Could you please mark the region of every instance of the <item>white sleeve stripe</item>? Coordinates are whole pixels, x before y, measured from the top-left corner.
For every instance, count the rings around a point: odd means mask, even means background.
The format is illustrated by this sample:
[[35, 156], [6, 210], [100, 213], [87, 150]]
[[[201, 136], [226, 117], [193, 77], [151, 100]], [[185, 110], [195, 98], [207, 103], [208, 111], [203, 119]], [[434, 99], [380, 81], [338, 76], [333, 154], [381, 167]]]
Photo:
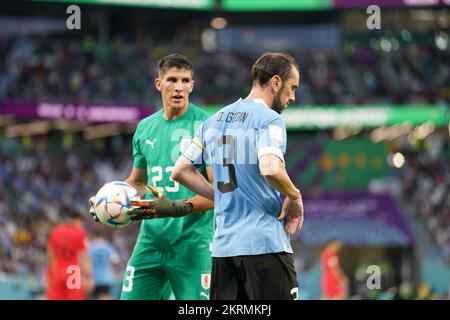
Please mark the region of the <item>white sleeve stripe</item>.
[[263, 147], [265, 148], [261, 148], [258, 152], [258, 159], [262, 157], [264, 155], [274, 155], [280, 158], [280, 159], [284, 164], [284, 157], [282, 152], [279, 148], [273, 147]]

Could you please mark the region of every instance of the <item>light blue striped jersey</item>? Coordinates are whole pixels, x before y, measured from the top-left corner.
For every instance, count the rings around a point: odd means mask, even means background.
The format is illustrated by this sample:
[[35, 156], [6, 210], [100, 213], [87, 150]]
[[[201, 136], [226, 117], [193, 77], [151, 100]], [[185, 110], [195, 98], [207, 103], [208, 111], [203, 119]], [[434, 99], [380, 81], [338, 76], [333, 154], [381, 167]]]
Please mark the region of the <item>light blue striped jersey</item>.
[[89, 249], [92, 267], [93, 278], [95, 285], [111, 285], [113, 282], [113, 275], [112, 262], [119, 259], [115, 249], [110, 243], [102, 239], [98, 240], [91, 241], [89, 245]]
[[184, 156], [196, 167], [201, 166], [205, 162], [210, 163], [214, 170], [216, 231], [214, 236], [212, 257], [225, 257], [245, 255], [256, 255], [269, 253], [284, 252], [292, 253], [289, 236], [284, 229], [284, 222], [276, 219], [280, 213], [282, 205], [279, 192], [272, 188], [260, 173], [258, 162], [260, 157], [265, 154], [272, 154], [278, 156], [284, 163], [284, 154], [286, 150], [286, 130], [285, 125], [280, 115], [266, 105], [262, 99], [249, 100], [243, 99], [225, 107], [205, 121], [198, 129], [196, 135], [184, 152]]

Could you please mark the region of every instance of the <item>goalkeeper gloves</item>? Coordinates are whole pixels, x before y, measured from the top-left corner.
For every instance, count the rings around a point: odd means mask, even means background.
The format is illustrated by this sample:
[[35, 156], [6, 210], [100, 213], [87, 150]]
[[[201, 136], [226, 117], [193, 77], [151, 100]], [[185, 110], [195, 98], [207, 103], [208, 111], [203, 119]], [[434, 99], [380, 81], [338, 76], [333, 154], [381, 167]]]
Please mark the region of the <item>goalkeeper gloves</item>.
[[89, 198], [89, 203], [90, 209], [89, 207], [89, 212], [92, 216], [93, 219], [97, 222], [99, 222], [100, 221], [95, 211], [95, 196], [93, 196]]
[[137, 207], [128, 211], [128, 214], [131, 220], [136, 220], [171, 217], [180, 217], [192, 213], [193, 207], [192, 203], [187, 202], [184, 200], [177, 200], [173, 201], [168, 199], [164, 194], [155, 187], [151, 186], [147, 186], [146, 189], [156, 198], [153, 200], [132, 200], [130, 203], [132, 207]]

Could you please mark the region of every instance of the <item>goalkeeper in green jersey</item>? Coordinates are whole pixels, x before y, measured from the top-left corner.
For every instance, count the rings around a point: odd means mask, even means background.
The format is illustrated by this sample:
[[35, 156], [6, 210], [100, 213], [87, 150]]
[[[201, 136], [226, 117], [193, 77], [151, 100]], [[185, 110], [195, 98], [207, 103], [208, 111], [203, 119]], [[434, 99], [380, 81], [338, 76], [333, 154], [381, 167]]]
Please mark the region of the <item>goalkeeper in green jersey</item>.
[[[133, 153], [134, 163], [131, 175], [124, 181], [135, 187], [144, 199], [152, 199], [150, 208], [130, 211], [132, 220], [143, 220], [136, 244], [127, 265], [122, 286], [121, 299], [169, 299], [173, 291], [176, 299], [200, 300], [209, 298], [211, 263], [211, 246], [214, 230], [213, 202], [195, 194], [170, 178], [175, 162], [194, 134], [198, 125], [208, 118], [207, 114], [189, 102], [189, 95], [193, 89], [194, 82], [191, 62], [184, 55], [172, 54], [161, 59], [158, 63], [158, 77], [155, 81], [156, 89], [161, 92], [163, 108], [158, 112], [140, 121], [133, 136]], [[212, 182], [212, 168], [203, 166], [201, 173]]]

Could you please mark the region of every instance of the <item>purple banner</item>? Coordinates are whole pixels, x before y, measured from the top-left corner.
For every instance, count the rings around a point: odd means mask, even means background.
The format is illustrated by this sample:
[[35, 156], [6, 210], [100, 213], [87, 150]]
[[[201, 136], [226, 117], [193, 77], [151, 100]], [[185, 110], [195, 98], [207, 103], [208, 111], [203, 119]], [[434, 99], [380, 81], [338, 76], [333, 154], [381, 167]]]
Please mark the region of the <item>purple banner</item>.
[[450, 5], [450, 0], [334, 0], [334, 8], [362, 7], [366, 8], [371, 5], [377, 5], [381, 7], [386, 7], [415, 6], [427, 6], [446, 5]]
[[412, 237], [394, 200], [390, 195], [382, 195], [365, 192], [347, 192], [345, 193], [326, 193], [316, 197], [304, 196], [305, 216], [304, 226], [300, 234], [300, 239], [310, 245], [321, 245], [331, 238], [337, 238], [347, 245], [397, 246], [406, 246], [412, 243]]
[[64, 120], [96, 122], [97, 123], [115, 122], [126, 123], [132, 123], [140, 120], [157, 111], [156, 107], [116, 106], [118, 105], [89, 105], [91, 106], [57, 103], [42, 102], [38, 103], [32, 102], [20, 102], [6, 101], [3, 106], [3, 113], [10, 114], [23, 118], [65, 119]]

